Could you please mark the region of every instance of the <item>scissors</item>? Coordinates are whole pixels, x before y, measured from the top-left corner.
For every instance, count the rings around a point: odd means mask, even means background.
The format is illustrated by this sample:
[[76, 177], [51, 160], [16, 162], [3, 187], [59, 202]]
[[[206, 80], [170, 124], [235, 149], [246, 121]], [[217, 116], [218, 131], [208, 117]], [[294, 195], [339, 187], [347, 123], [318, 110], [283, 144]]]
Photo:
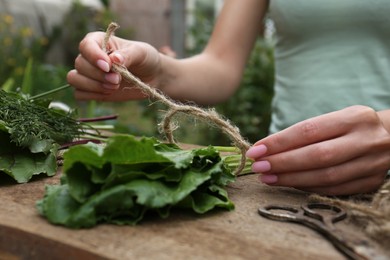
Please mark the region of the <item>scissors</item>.
[[304, 225], [318, 232], [331, 242], [335, 248], [345, 255], [348, 259], [364, 259], [389, 260], [390, 256], [387, 256], [376, 250], [370, 245], [368, 241], [361, 237], [357, 237], [350, 234], [348, 236], [340, 230], [335, 227], [334, 224], [345, 219], [347, 217], [347, 213], [342, 209], [335, 206], [322, 203], [312, 203], [299, 207], [276, 205], [271, 205], [259, 208], [258, 213], [262, 216], [272, 220], [292, 222]]

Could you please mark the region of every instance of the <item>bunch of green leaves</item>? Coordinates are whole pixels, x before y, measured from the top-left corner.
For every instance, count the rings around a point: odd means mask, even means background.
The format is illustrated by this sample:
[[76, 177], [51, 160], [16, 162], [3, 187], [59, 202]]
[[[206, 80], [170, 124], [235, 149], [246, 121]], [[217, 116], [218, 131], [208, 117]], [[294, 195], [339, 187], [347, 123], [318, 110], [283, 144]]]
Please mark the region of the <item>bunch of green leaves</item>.
[[69, 142], [80, 133], [79, 124], [73, 117], [57, 110], [47, 108], [50, 103], [46, 100], [30, 100], [25, 96], [15, 93], [0, 90], [0, 121], [3, 126], [7, 128], [12, 142], [21, 147], [29, 147], [35, 143], [35, 142], [44, 140], [50, 143], [54, 142], [59, 143]]
[[184, 150], [173, 144], [162, 143], [154, 138], [147, 138], [137, 139], [130, 135], [116, 135], [108, 139], [106, 146], [90, 143], [73, 147], [65, 153], [64, 158], [63, 176], [60, 185], [47, 186], [44, 198], [37, 202], [38, 211], [52, 223], [66, 226], [72, 228], [84, 228], [93, 226], [103, 222], [123, 225], [127, 224], [134, 225], [143, 219], [146, 213], [156, 213], [163, 218], [168, 217], [172, 208], [180, 208], [189, 209], [200, 214], [207, 212], [215, 208], [233, 209], [234, 205], [229, 199], [224, 187], [235, 179], [230, 169], [225, 165], [218, 152], [214, 147], [209, 147], [190, 150]]
[[77, 121], [73, 119], [70, 115], [48, 108], [49, 101], [39, 99], [35, 101], [29, 99], [26, 95], [10, 92], [6, 92], [0, 89], [0, 141], [1, 145], [0, 152], [0, 171], [9, 175], [20, 183], [27, 182], [34, 175], [45, 173], [49, 176], [55, 175], [57, 169], [56, 156], [59, 144], [68, 142], [80, 134], [80, 129]]

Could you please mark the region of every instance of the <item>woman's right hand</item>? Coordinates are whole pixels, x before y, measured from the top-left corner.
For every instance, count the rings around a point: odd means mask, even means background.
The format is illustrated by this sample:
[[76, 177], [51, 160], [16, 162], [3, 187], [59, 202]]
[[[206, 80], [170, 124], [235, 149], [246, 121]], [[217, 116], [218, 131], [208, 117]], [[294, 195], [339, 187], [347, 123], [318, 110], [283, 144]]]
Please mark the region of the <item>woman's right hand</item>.
[[81, 100], [118, 101], [141, 99], [147, 97], [141, 91], [122, 79], [119, 74], [111, 71], [112, 64], [115, 63], [123, 65], [132, 73], [146, 83], [152, 86], [158, 85], [158, 75], [161, 66], [160, 53], [150, 45], [145, 43], [126, 40], [113, 36], [109, 40], [107, 47], [109, 54], [105, 53], [102, 49], [102, 45], [105, 35], [103, 32], [94, 32], [86, 35], [84, 39], [80, 42], [79, 49], [80, 53], [75, 61], [75, 68], [68, 73], [67, 78], [68, 83], [75, 88], [75, 95], [76, 99]]

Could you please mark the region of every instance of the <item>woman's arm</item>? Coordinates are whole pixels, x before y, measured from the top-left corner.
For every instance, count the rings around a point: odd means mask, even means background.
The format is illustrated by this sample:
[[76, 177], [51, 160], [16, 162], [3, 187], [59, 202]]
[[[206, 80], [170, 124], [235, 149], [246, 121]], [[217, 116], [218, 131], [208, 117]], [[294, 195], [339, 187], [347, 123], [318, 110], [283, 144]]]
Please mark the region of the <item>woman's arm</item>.
[[268, 5], [268, 1], [260, 0], [247, 0], [243, 1], [233, 0], [227, 0], [219, 16], [208, 44], [203, 52], [196, 56], [180, 61], [167, 58], [161, 60], [164, 63], [162, 77], [166, 79], [166, 84], [160, 87], [171, 96], [177, 99], [189, 99], [201, 104], [210, 104], [224, 101], [232, 95], [239, 85], [247, 59], [251, 51], [255, 41], [259, 34], [259, 29], [262, 25]]
[[390, 167], [390, 110], [377, 112], [366, 106], [353, 106], [345, 109], [309, 119], [296, 124], [282, 131], [269, 136], [259, 141], [246, 154], [257, 161], [253, 165], [253, 171], [262, 173], [260, 178], [262, 182], [270, 185], [294, 187], [306, 191], [329, 195], [345, 195], [372, 192], [376, 190], [382, 185]]
[[131, 72], [145, 82], [160, 89], [172, 98], [182, 100], [190, 100], [200, 104], [213, 104], [227, 99], [236, 89], [239, 84], [245, 64], [257, 36], [266, 12], [268, 0], [226, 0], [218, 19], [215, 28], [208, 44], [202, 53], [193, 57], [179, 60], [160, 54], [156, 49], [145, 43], [129, 41], [115, 37], [110, 38], [109, 47], [113, 51], [109, 56], [101, 50], [101, 43], [104, 37], [104, 33], [89, 33], [80, 44], [80, 54], [75, 63], [75, 70], [70, 71], [67, 78], [69, 83], [75, 87], [75, 94], [77, 99], [90, 99], [116, 101], [144, 98], [143, 94], [135, 89], [130, 89], [128, 83], [122, 81], [119, 75], [109, 71], [113, 62], [120, 63], [127, 67]]

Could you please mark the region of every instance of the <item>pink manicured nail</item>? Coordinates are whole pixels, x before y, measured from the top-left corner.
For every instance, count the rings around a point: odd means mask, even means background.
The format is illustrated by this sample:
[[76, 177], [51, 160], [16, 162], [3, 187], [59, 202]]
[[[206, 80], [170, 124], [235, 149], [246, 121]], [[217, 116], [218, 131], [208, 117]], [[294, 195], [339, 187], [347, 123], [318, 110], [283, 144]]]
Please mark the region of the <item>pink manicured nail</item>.
[[263, 174], [265, 175], [261, 175], [260, 178], [259, 178], [262, 183], [267, 184], [273, 184], [277, 182], [278, 180], [278, 176], [276, 175], [271, 175]]
[[123, 55], [117, 52], [115, 52], [111, 55], [112, 57], [112, 61], [118, 64], [122, 64], [124, 63], [124, 59]]
[[252, 171], [255, 172], [261, 173], [266, 172], [270, 170], [271, 170], [271, 164], [267, 161], [257, 161], [252, 164]]
[[115, 73], [107, 73], [105, 76], [105, 80], [106, 80], [110, 83], [115, 84], [119, 84], [120, 82], [120, 78], [119, 74]]
[[249, 149], [246, 153], [246, 156], [250, 158], [257, 158], [263, 156], [267, 151], [267, 147], [265, 145], [261, 144], [261, 145], [254, 146]]
[[102, 60], [98, 60], [97, 62], [97, 66], [102, 70], [105, 72], [109, 72], [110, 70], [109, 64], [106, 61]]

